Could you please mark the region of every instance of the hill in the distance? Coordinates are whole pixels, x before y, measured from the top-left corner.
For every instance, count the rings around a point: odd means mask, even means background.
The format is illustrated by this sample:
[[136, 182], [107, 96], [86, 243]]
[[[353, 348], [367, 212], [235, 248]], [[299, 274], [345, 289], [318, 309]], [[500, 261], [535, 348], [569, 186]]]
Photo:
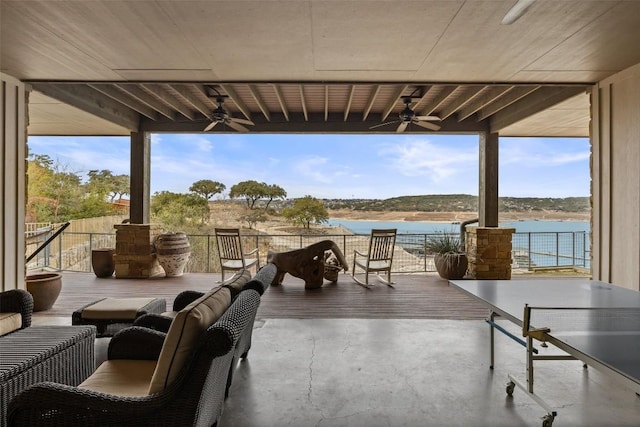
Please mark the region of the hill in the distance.
[[[478, 212], [478, 196], [463, 194], [448, 194], [446, 195], [433, 195], [405, 196], [386, 199], [323, 199], [324, 204], [327, 209], [332, 210], [386, 211], [407, 212]], [[590, 211], [590, 197], [544, 198], [530, 198], [500, 197], [499, 202], [499, 212], [522, 212], [551, 211], [573, 213]], [[286, 206], [292, 204], [293, 199], [271, 204]]]

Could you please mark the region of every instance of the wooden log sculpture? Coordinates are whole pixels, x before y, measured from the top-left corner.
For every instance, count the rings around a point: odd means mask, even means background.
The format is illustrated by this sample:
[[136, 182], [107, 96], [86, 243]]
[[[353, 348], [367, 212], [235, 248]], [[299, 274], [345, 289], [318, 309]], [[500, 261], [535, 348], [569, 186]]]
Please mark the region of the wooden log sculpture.
[[[285, 275], [287, 272], [293, 276], [305, 280], [305, 289], [312, 289], [321, 287], [325, 276], [325, 262], [327, 262], [326, 267], [336, 272], [342, 269], [348, 271], [348, 265], [339, 247], [332, 240], [324, 240], [303, 248], [286, 252], [275, 252], [269, 251], [267, 257], [267, 263], [273, 263], [277, 268], [277, 272], [272, 285], [281, 285]], [[330, 280], [337, 281], [337, 275], [329, 274]], [[333, 253], [326, 253], [330, 251]]]

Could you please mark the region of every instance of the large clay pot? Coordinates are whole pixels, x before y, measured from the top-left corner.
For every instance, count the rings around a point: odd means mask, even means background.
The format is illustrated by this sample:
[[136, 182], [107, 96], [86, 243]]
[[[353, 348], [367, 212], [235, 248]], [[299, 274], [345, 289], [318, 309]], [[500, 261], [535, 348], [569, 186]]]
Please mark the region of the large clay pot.
[[183, 232], [165, 233], [160, 235], [156, 238], [154, 243], [156, 250], [157, 259], [162, 268], [165, 270], [166, 276], [170, 277], [181, 276], [189, 259], [191, 250], [187, 235]]
[[115, 264], [113, 256], [115, 252], [115, 249], [105, 248], [100, 248], [98, 249], [93, 249], [91, 258], [92, 266], [94, 272], [97, 277], [102, 278], [110, 277], [113, 275], [115, 268]]
[[56, 301], [60, 293], [62, 284], [62, 276], [60, 273], [50, 272], [28, 275], [26, 278], [26, 287], [28, 292], [32, 295], [34, 302], [34, 311], [42, 311], [50, 309]]
[[449, 280], [462, 279], [466, 273], [468, 265], [468, 260], [465, 253], [446, 253], [444, 254], [435, 254], [434, 261], [438, 274], [443, 278]]

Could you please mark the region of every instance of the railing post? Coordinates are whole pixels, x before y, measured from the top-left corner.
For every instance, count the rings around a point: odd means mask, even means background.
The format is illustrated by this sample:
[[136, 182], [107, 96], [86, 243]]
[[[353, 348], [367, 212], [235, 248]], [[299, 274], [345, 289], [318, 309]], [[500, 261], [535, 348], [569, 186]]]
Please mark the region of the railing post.
[[531, 255], [531, 232], [529, 232], [527, 233], [528, 243], [527, 251], [528, 265], [528, 269], [530, 272], [532, 268], [531, 264], [532, 262]]
[[211, 235], [208, 234], [207, 237], [207, 249], [206, 253], [207, 259], [207, 273], [210, 273], [211, 271], [210, 263], [211, 259], [211, 249], [210, 245]]
[[574, 267], [577, 265], [576, 262], [576, 247], [575, 249], [576, 243], [576, 237], [575, 232], [572, 232], [572, 253], [573, 265]]
[[556, 266], [560, 266], [559, 259], [560, 259], [559, 256], [560, 249], [559, 238], [560, 232], [556, 232]]
[[89, 235], [89, 253], [88, 251], [89, 257], [89, 272], [92, 272], [93, 270], [93, 265], [91, 261], [91, 259], [93, 248], [93, 233], [90, 232]]

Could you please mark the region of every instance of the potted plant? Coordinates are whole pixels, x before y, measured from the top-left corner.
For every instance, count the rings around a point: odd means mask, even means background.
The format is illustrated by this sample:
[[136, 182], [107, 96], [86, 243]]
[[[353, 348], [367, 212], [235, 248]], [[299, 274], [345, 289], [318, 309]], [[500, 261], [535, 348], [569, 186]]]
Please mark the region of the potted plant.
[[434, 261], [438, 274], [443, 278], [448, 280], [453, 279], [462, 279], [466, 273], [468, 262], [466, 254], [462, 249], [462, 245], [460, 239], [451, 235], [452, 234], [443, 233], [427, 237], [425, 244], [425, 250], [427, 254], [434, 254]]

